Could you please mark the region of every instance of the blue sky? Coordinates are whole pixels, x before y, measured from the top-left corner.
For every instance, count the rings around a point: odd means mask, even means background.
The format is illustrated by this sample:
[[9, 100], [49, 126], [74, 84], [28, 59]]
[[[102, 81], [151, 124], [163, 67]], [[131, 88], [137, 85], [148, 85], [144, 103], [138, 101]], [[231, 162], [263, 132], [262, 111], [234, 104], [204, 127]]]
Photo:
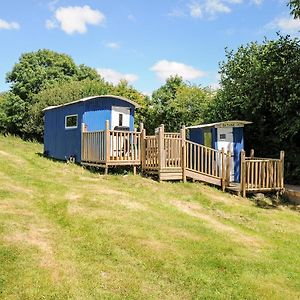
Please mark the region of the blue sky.
[[167, 76], [177, 74], [190, 82], [207, 86], [218, 87], [218, 63], [224, 59], [224, 48], [234, 49], [251, 41], [262, 41], [265, 36], [270, 39], [276, 37], [276, 30], [299, 37], [300, 21], [292, 19], [289, 15], [289, 10], [284, 0], [156, 0], [149, 1], [133, 0], [100, 0], [96, 1], [86, 0], [11, 0], [0, 2], [0, 35], [1, 39], [0, 56], [0, 91], [8, 90], [9, 85], [5, 83], [5, 74], [12, 69], [22, 53], [45, 48], [71, 55], [75, 62], [79, 64], [83, 63], [94, 68], [108, 80], [115, 83], [121, 78], [127, 79], [134, 87], [145, 93], [150, 93], [162, 85]]

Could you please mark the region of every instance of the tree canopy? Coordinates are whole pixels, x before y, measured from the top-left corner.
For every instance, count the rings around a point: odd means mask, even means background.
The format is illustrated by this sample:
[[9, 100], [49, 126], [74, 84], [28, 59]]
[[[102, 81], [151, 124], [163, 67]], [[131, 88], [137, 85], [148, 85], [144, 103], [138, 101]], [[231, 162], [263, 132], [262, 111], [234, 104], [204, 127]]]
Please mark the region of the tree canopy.
[[208, 104], [213, 99], [213, 94], [211, 90], [207, 88], [203, 88], [199, 86], [186, 83], [180, 76], [174, 76], [167, 79], [164, 85], [152, 93], [152, 99], [148, 99], [147, 108], [145, 112], [145, 122], [148, 129], [153, 132], [156, 127], [157, 127], [164, 122], [167, 131], [177, 131], [184, 125], [198, 124], [204, 121]]
[[291, 14], [295, 17], [293, 18], [300, 18], [300, 1], [298, 0], [290, 0], [288, 4], [291, 10]]
[[293, 39], [288, 36], [280, 36], [277, 40], [272, 41], [266, 40], [261, 44], [255, 42], [239, 47], [236, 52], [226, 50], [226, 61], [220, 64], [221, 82], [221, 87], [215, 100], [212, 104], [210, 117], [212, 121], [235, 119], [241, 119], [253, 121], [253, 125], [246, 127], [246, 140], [250, 146], [255, 148], [261, 156], [278, 155], [279, 150], [287, 150], [287, 161], [290, 168], [290, 176], [300, 176], [299, 160], [300, 146], [300, 45], [298, 39]]
[[93, 79], [99, 78], [99, 76], [95, 70], [84, 65], [77, 66], [71, 57], [65, 54], [58, 53], [50, 50], [43, 49], [35, 52], [26, 53], [21, 55], [19, 62], [15, 64], [11, 72], [8, 73], [6, 79], [8, 83], [11, 83], [11, 92], [28, 102], [32, 100], [33, 95], [37, 94], [39, 91], [56, 82], [61, 82], [76, 79], [80, 80], [88, 78]]

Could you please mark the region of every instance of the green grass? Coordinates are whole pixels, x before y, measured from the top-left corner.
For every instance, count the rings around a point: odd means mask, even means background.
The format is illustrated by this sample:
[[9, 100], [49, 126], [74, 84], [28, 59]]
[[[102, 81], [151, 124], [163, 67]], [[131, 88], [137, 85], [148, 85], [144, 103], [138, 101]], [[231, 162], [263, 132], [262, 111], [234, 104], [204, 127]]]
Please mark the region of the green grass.
[[23, 141], [13, 137], [0, 138], [0, 298], [5, 299], [300, 299], [300, 212], [285, 206], [274, 209], [263, 209], [256, 206], [252, 201], [223, 193], [213, 188], [197, 183], [159, 183], [150, 179], [129, 175], [111, 175], [105, 176], [91, 172], [79, 166], [49, 160], [41, 157], [42, 145]]

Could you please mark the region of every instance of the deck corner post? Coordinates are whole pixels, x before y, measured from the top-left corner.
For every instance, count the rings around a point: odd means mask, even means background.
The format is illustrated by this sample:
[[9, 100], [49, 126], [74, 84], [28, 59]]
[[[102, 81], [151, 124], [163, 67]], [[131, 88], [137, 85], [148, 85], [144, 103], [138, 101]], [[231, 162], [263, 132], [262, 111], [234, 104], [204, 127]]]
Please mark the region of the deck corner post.
[[163, 170], [164, 164], [165, 155], [164, 150], [164, 126], [163, 124], [159, 127], [158, 134], [158, 163], [159, 171], [158, 169], [159, 178], [160, 180], [160, 175], [162, 168]]
[[231, 163], [231, 152], [232, 151], [228, 150], [226, 156], [226, 185], [229, 186], [230, 184], [230, 179]]
[[110, 156], [110, 143], [111, 145], [110, 139], [109, 120], [106, 120], [105, 123], [105, 143], [106, 147], [105, 156], [105, 162], [106, 164], [109, 160]]
[[221, 180], [222, 187], [222, 191], [225, 192], [226, 183], [226, 179], [225, 164], [225, 153], [224, 148], [223, 146], [221, 151], [222, 169], [222, 182]]
[[140, 122], [139, 126], [139, 130], [141, 133], [144, 129], [144, 125], [143, 122]]
[[186, 182], [186, 129], [184, 125], [183, 126], [181, 130], [182, 146], [182, 151], [181, 155], [182, 159], [182, 178], [183, 182]]
[[284, 189], [284, 159], [285, 153], [284, 151], [280, 151], [280, 155], [281, 169], [281, 180], [280, 184], [281, 189]]
[[246, 197], [246, 171], [245, 156], [245, 152], [243, 149], [241, 152], [241, 160], [240, 177], [241, 186], [242, 196], [245, 197]]
[[254, 159], [254, 152], [255, 154], [254, 149], [251, 149], [250, 152], [250, 158], [253, 159]]
[[145, 157], [146, 141], [146, 129], [143, 128], [143, 126], [140, 127], [141, 131], [141, 149], [140, 153], [141, 157], [140, 158], [141, 162], [141, 166], [142, 170], [143, 171], [145, 167]]
[[87, 125], [84, 123], [82, 123], [81, 126], [81, 161], [84, 160], [85, 156], [84, 149], [85, 149], [84, 144], [85, 144], [86, 134], [85, 134], [87, 131]]

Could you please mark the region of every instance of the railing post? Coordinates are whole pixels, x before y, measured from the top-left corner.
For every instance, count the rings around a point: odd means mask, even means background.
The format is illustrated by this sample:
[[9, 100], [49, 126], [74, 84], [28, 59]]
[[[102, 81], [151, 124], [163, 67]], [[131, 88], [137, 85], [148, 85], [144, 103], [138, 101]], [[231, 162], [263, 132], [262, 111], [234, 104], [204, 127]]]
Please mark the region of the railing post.
[[181, 150], [181, 155], [182, 173], [182, 178], [183, 182], [186, 182], [186, 129], [184, 125], [181, 130], [181, 137], [182, 141]]
[[159, 181], [160, 179], [160, 173], [164, 166], [165, 157], [164, 148], [164, 126], [163, 124], [159, 127], [158, 134], [158, 165], [159, 169], [158, 171], [159, 177]]
[[87, 130], [87, 125], [84, 123], [82, 123], [81, 132], [81, 160], [84, 160], [86, 156], [85, 153], [86, 151], [86, 147], [85, 142], [86, 136], [84, 134]]
[[281, 180], [280, 184], [281, 189], [284, 189], [284, 159], [285, 153], [284, 151], [280, 151], [280, 155], [281, 171]]
[[250, 158], [253, 159], [254, 159], [254, 149], [251, 149], [250, 152]]
[[222, 146], [221, 155], [221, 160], [222, 166], [221, 164], [222, 172], [222, 189], [223, 193], [225, 191], [226, 183], [226, 179], [225, 164], [225, 154], [224, 149]]
[[243, 149], [241, 152], [241, 163], [240, 174], [240, 178], [242, 194], [243, 197], [246, 197], [246, 169], [245, 156], [245, 152]]
[[140, 142], [141, 148], [140, 153], [140, 157], [142, 170], [142, 172], [145, 167], [145, 157], [146, 141], [146, 131], [143, 127], [143, 123], [141, 123], [140, 127], [141, 133], [140, 140], [141, 138]]
[[107, 162], [109, 161], [110, 155], [110, 146], [111, 144], [110, 139], [110, 135], [109, 120], [106, 120], [105, 123], [105, 143], [106, 147], [105, 154], [105, 175], [109, 174], [108, 173], [108, 167]]
[[226, 166], [226, 185], [228, 186], [230, 185], [230, 181], [231, 165], [231, 154], [230, 150], [227, 151]]

